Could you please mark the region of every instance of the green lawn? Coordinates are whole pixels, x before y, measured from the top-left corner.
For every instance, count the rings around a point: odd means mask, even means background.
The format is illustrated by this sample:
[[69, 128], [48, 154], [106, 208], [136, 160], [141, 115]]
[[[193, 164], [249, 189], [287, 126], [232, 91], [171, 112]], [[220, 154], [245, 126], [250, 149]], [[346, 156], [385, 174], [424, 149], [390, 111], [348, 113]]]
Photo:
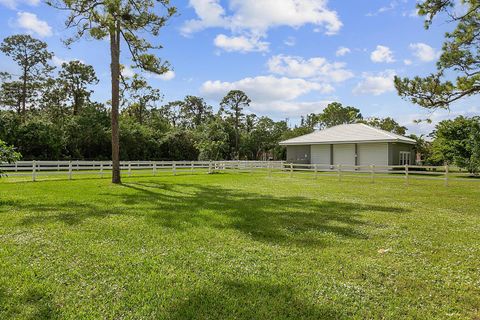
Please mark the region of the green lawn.
[[452, 182], [447, 189], [441, 181], [413, 181], [405, 188], [402, 179], [378, 179], [374, 185], [367, 179], [347, 177], [340, 183], [335, 177], [295, 174], [293, 178], [279, 174], [269, 177], [264, 173], [189, 174], [185, 172], [175, 176], [165, 173], [156, 177], [124, 177], [124, 185], [111, 185], [107, 179], [82, 177], [72, 181], [15, 182], [10, 179], [0, 181], [0, 319], [252, 319], [345, 319], [356, 318], [479, 319], [480, 312], [480, 182]]

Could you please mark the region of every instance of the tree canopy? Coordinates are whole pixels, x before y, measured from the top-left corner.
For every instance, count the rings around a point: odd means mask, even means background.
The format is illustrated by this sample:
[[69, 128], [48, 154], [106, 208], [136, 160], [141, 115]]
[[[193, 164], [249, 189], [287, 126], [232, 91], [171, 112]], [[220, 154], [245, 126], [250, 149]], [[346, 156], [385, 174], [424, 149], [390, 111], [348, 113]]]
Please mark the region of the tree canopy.
[[8, 97], [1, 99], [3, 103], [10, 106], [16, 106], [17, 112], [25, 114], [27, 108], [27, 104], [33, 103], [34, 93], [34, 88], [38, 86], [45, 78], [48, 73], [54, 69], [50, 66], [49, 62], [53, 55], [47, 49], [47, 43], [34, 38], [29, 35], [20, 34], [7, 37], [3, 41], [0, 46], [0, 50], [7, 56], [11, 58], [20, 68], [20, 75], [17, 81], [11, 82], [7, 82], [2, 85], [3, 89], [12, 93]]
[[21, 158], [19, 153], [15, 151], [14, 147], [12, 146], [7, 145], [4, 141], [0, 140], [0, 163], [5, 162], [9, 163], [14, 162]]
[[446, 163], [453, 164], [466, 169], [470, 172], [476, 174], [480, 173], [480, 117], [475, 117], [469, 118], [461, 116], [453, 120], [445, 120], [436, 125], [435, 130], [432, 134], [433, 139], [432, 146], [432, 160], [439, 163]]
[[[403, 98], [428, 109], [448, 109], [450, 104], [462, 98], [478, 94], [480, 89], [480, 0], [463, 0], [459, 2], [465, 7], [465, 12], [456, 14], [455, 9], [458, 1], [452, 0], [426, 0], [417, 4], [418, 14], [425, 17], [425, 28], [429, 28], [437, 16], [446, 16], [448, 21], [456, 24], [454, 31], [446, 33], [441, 55], [437, 63], [437, 72], [424, 77], [417, 76], [412, 79], [408, 78], [395, 77], [394, 83], [399, 95]], [[453, 81], [452, 74], [457, 75]]]

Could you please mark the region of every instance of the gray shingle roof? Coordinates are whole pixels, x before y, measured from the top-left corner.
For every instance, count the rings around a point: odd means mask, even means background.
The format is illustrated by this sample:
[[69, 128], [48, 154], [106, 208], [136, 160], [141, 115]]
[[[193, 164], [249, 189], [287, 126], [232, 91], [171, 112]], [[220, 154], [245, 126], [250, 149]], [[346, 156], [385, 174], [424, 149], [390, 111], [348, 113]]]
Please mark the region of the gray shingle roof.
[[347, 143], [357, 143], [380, 142], [399, 142], [411, 144], [416, 144], [415, 140], [370, 126], [363, 124], [344, 124], [321, 130], [305, 135], [280, 142], [280, 145], [299, 145], [322, 144]]

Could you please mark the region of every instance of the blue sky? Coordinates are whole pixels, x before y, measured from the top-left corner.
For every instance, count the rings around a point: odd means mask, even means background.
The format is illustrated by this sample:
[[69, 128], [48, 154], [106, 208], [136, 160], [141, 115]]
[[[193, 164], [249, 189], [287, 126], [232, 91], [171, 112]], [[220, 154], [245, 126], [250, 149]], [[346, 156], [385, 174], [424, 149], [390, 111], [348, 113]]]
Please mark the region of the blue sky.
[[[393, 88], [392, 79], [394, 75], [408, 76], [425, 75], [435, 70], [435, 62], [440, 52], [444, 33], [454, 26], [439, 20], [428, 31], [423, 28], [423, 20], [416, 15], [414, 0], [329, 1], [316, 0], [173, 0], [179, 12], [152, 42], [165, 46], [156, 53], [171, 63], [172, 71], [162, 77], [147, 75], [152, 85], [160, 89], [165, 96], [165, 101], [181, 99], [188, 94], [203, 96], [215, 109], [220, 98], [230, 89], [242, 89], [254, 100], [249, 111], [279, 120], [287, 118], [291, 124], [297, 123], [300, 116], [312, 112], [320, 112], [328, 102], [335, 101], [360, 108], [364, 116], [393, 117], [414, 133], [430, 133], [434, 124], [414, 124], [413, 120], [430, 116], [434, 122], [464, 114], [471, 115], [480, 113], [480, 99], [474, 98], [464, 100], [452, 106], [450, 111], [439, 111], [432, 114], [399, 98]], [[100, 101], [109, 99], [109, 54], [107, 41], [82, 40], [67, 48], [61, 42], [73, 32], [64, 28], [65, 13], [49, 7], [39, 0], [0, 0], [0, 38], [19, 33], [28, 33], [47, 42], [56, 55], [54, 61], [57, 65], [64, 61], [77, 59], [94, 66], [100, 81], [94, 97]], [[7, 57], [0, 56], [0, 69], [16, 73], [15, 67]], [[122, 64], [129, 65], [128, 54], [122, 57]]]

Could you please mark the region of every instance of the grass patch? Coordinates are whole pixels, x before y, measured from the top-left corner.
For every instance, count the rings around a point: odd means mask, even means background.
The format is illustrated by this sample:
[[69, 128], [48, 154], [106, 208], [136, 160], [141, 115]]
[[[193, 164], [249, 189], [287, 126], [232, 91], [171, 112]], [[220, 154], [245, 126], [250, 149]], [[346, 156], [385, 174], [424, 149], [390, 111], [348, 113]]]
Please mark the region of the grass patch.
[[323, 176], [315, 179], [310, 175], [279, 175], [222, 173], [213, 175], [181, 173], [176, 176], [165, 173], [155, 177], [125, 177], [123, 185], [111, 185], [108, 180], [95, 177], [70, 181], [19, 182], [7, 179], [0, 182], [0, 319], [283, 319], [335, 319], [367, 318], [474, 319], [480, 317], [480, 186], [471, 182], [452, 182], [447, 189], [441, 181], [412, 181], [408, 188], [398, 179], [382, 179], [373, 184], [364, 179], [346, 177], [339, 183], [334, 176]]

